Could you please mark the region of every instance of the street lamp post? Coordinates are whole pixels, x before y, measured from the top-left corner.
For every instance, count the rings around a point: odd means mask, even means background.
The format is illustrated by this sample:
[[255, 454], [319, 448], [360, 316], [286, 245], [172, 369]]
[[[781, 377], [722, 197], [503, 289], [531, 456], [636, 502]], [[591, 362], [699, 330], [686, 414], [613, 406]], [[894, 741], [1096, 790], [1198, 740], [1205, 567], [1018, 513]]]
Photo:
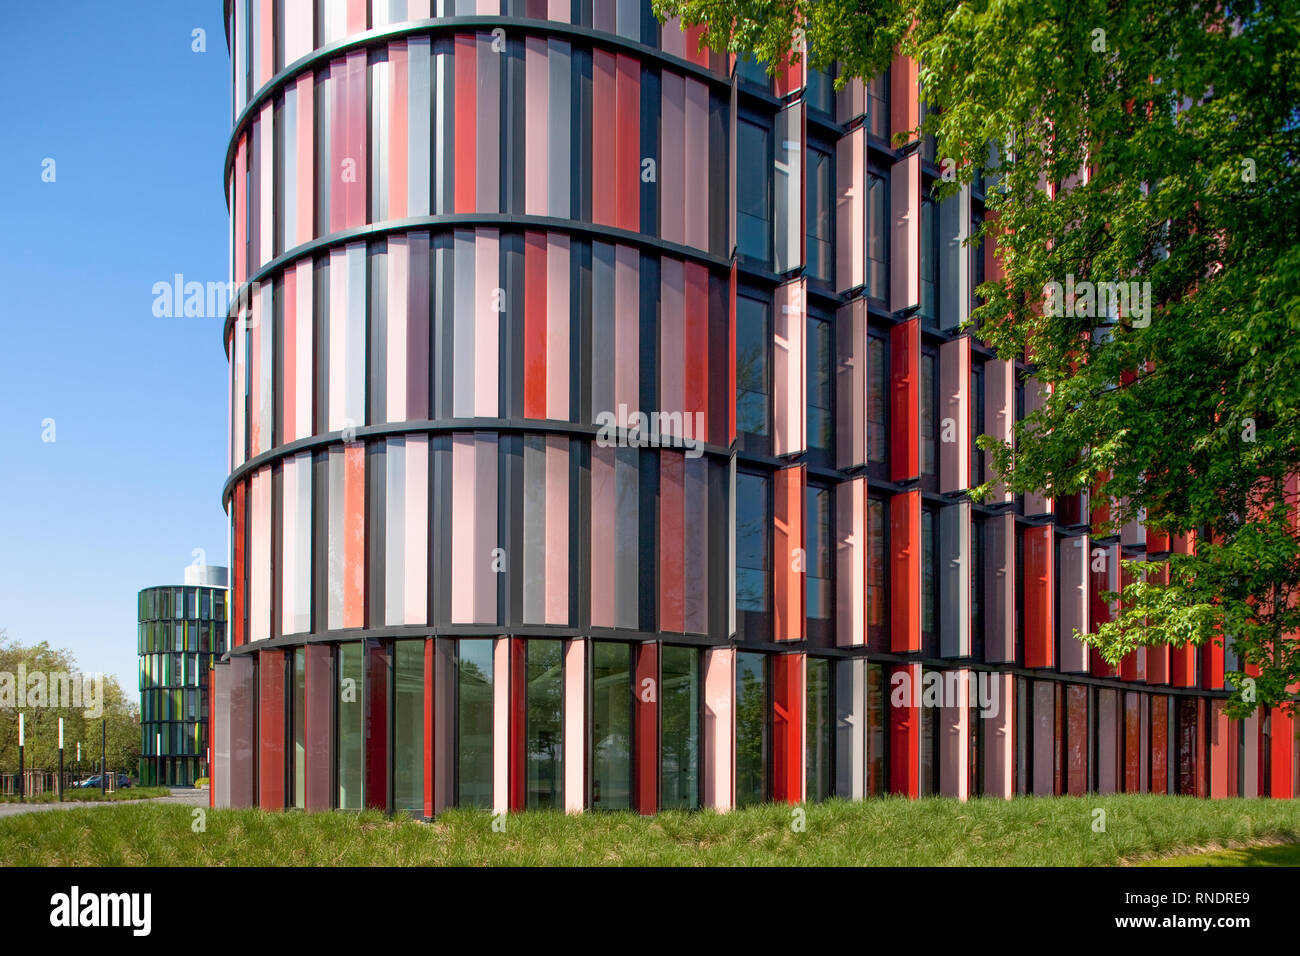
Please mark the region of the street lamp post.
[[19, 716], [18, 731], [19, 753], [18, 796], [20, 803], [24, 801], [24, 753], [25, 745], [24, 714], [20, 712]]
[[101, 720], [101, 762], [100, 773], [101, 781], [100, 785], [101, 789], [101, 795], [104, 795], [106, 791], [106, 717]]
[[64, 796], [63, 792], [64, 788], [64, 723], [63, 718], [59, 718], [58, 723], [58, 743], [59, 757], [58, 780], [58, 798], [61, 803]]
[[156, 732], [156, 786], [162, 786], [161, 775], [161, 734]]

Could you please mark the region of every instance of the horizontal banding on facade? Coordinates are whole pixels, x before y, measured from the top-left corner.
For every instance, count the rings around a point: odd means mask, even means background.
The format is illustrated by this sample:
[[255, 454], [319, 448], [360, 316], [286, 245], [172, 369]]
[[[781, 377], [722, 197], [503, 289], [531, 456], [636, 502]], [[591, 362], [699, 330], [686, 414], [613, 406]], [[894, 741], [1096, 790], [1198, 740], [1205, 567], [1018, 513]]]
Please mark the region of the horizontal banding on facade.
[[[336, 41], [305, 54], [282, 69], [242, 105], [236, 104], [240, 111], [232, 123], [233, 132], [227, 148], [224, 170], [228, 179], [233, 164], [236, 143], [253, 117], [264, 104], [293, 80], [333, 58], [361, 50], [373, 49], [397, 41], [482, 30], [505, 30], [514, 36], [549, 37], [585, 42], [678, 72], [720, 89], [729, 89], [730, 81], [726, 73], [686, 58], [686, 50], [695, 50], [694, 39], [680, 38], [675, 53], [600, 31], [560, 21], [489, 15], [481, 16], [447, 17], [420, 23], [371, 30], [362, 35]], [[719, 60], [725, 64], [725, 59], [704, 51], [696, 53], [698, 61]]]
[[[232, 655], [214, 671], [215, 737], [229, 745], [214, 800], [312, 808], [375, 806], [428, 816], [448, 806], [660, 809], [897, 793], [959, 796], [1136, 791], [1289, 796], [1299, 762], [1282, 716], [1229, 722], [1223, 714], [1225, 648], [1143, 648], [1113, 669], [1073, 636], [1108, 617], [1122, 557], [1190, 550], [1196, 542], [1110, 527], [1085, 496], [967, 496], [988, 474], [975, 434], [1009, 440], [1014, 422], [1045, 400], [1028, 364], [999, 360], [962, 327], [983, 278], [996, 278], [995, 238], [963, 244], [985, 219], [982, 179], [941, 201], [929, 193], [940, 172], [932, 143], [888, 144], [917, 125], [916, 65], [900, 57], [882, 78], [831, 92], [826, 75], [785, 63], [773, 77], [694, 49], [697, 36], [649, 24], [645, 2], [248, 2], [232, 5], [237, 123], [227, 159], [233, 285], [253, 291], [229, 310], [223, 336], [231, 362]], [[628, 439], [633, 415], [657, 422], [689, 419], [702, 451]], [[613, 415], [617, 441], [600, 436]]]

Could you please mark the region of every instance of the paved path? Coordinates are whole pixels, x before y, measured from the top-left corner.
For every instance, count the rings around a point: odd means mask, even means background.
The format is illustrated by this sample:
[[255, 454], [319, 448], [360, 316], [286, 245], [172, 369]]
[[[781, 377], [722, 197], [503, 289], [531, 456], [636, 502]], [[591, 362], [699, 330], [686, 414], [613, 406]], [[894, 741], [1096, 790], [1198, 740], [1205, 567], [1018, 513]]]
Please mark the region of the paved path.
[[173, 788], [168, 796], [149, 799], [106, 801], [75, 801], [35, 803], [0, 803], [0, 819], [22, 813], [66, 809], [148, 803], [153, 804], [176, 804], [192, 806], [207, 806], [209, 801], [208, 789], [182, 788]]

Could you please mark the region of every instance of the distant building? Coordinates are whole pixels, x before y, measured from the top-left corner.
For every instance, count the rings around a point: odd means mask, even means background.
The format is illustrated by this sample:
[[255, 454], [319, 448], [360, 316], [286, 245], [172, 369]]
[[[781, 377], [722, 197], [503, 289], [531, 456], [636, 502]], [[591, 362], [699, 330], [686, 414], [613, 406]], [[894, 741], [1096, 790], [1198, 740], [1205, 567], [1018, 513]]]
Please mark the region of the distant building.
[[142, 735], [142, 752], [139, 777], [142, 784], [187, 785], [208, 774], [208, 673], [214, 658], [226, 650], [227, 593], [228, 573], [226, 567], [192, 566], [185, 568], [184, 585], [151, 587], [139, 591], [138, 620], [139, 679]]

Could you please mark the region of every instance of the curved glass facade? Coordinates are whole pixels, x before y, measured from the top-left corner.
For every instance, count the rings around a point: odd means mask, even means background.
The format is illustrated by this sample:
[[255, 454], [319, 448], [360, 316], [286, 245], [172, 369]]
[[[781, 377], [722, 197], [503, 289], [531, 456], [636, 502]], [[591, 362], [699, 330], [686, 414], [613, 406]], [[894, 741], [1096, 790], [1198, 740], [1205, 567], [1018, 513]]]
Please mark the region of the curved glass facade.
[[[447, 806], [641, 810], [869, 794], [1064, 792], [1163, 787], [1202, 794], [1253, 786], [1209, 728], [1260, 739], [1257, 725], [1221, 718], [1223, 648], [1145, 651], [1114, 673], [1071, 637], [1109, 609], [1097, 596], [1113, 584], [1121, 552], [1160, 555], [1190, 543], [1148, 541], [1141, 527], [1109, 531], [1082, 501], [1029, 496], [976, 505], [964, 492], [982, 478], [974, 434], [1001, 436], [1038, 401], [1030, 365], [996, 359], [962, 324], [992, 258], [989, 247], [961, 243], [984, 219], [982, 180], [952, 199], [929, 200], [939, 169], [927, 151], [889, 141], [917, 124], [916, 67], [901, 57], [881, 79], [832, 91], [830, 76], [787, 63], [773, 75], [698, 49], [698, 33], [655, 21], [643, 0], [235, 0], [227, 3], [235, 123], [225, 167], [234, 301], [223, 334], [230, 365], [231, 660], [216, 669], [214, 802], [314, 808], [376, 806], [430, 816]], [[1279, 744], [1269, 777], [1293, 785], [1295, 754]], [[1129, 787], [1127, 760], [1147, 768]]]
[[138, 593], [138, 643], [142, 741], [140, 783], [187, 786], [208, 773], [209, 674], [214, 661], [226, 652], [227, 588], [205, 586], [148, 587]]

